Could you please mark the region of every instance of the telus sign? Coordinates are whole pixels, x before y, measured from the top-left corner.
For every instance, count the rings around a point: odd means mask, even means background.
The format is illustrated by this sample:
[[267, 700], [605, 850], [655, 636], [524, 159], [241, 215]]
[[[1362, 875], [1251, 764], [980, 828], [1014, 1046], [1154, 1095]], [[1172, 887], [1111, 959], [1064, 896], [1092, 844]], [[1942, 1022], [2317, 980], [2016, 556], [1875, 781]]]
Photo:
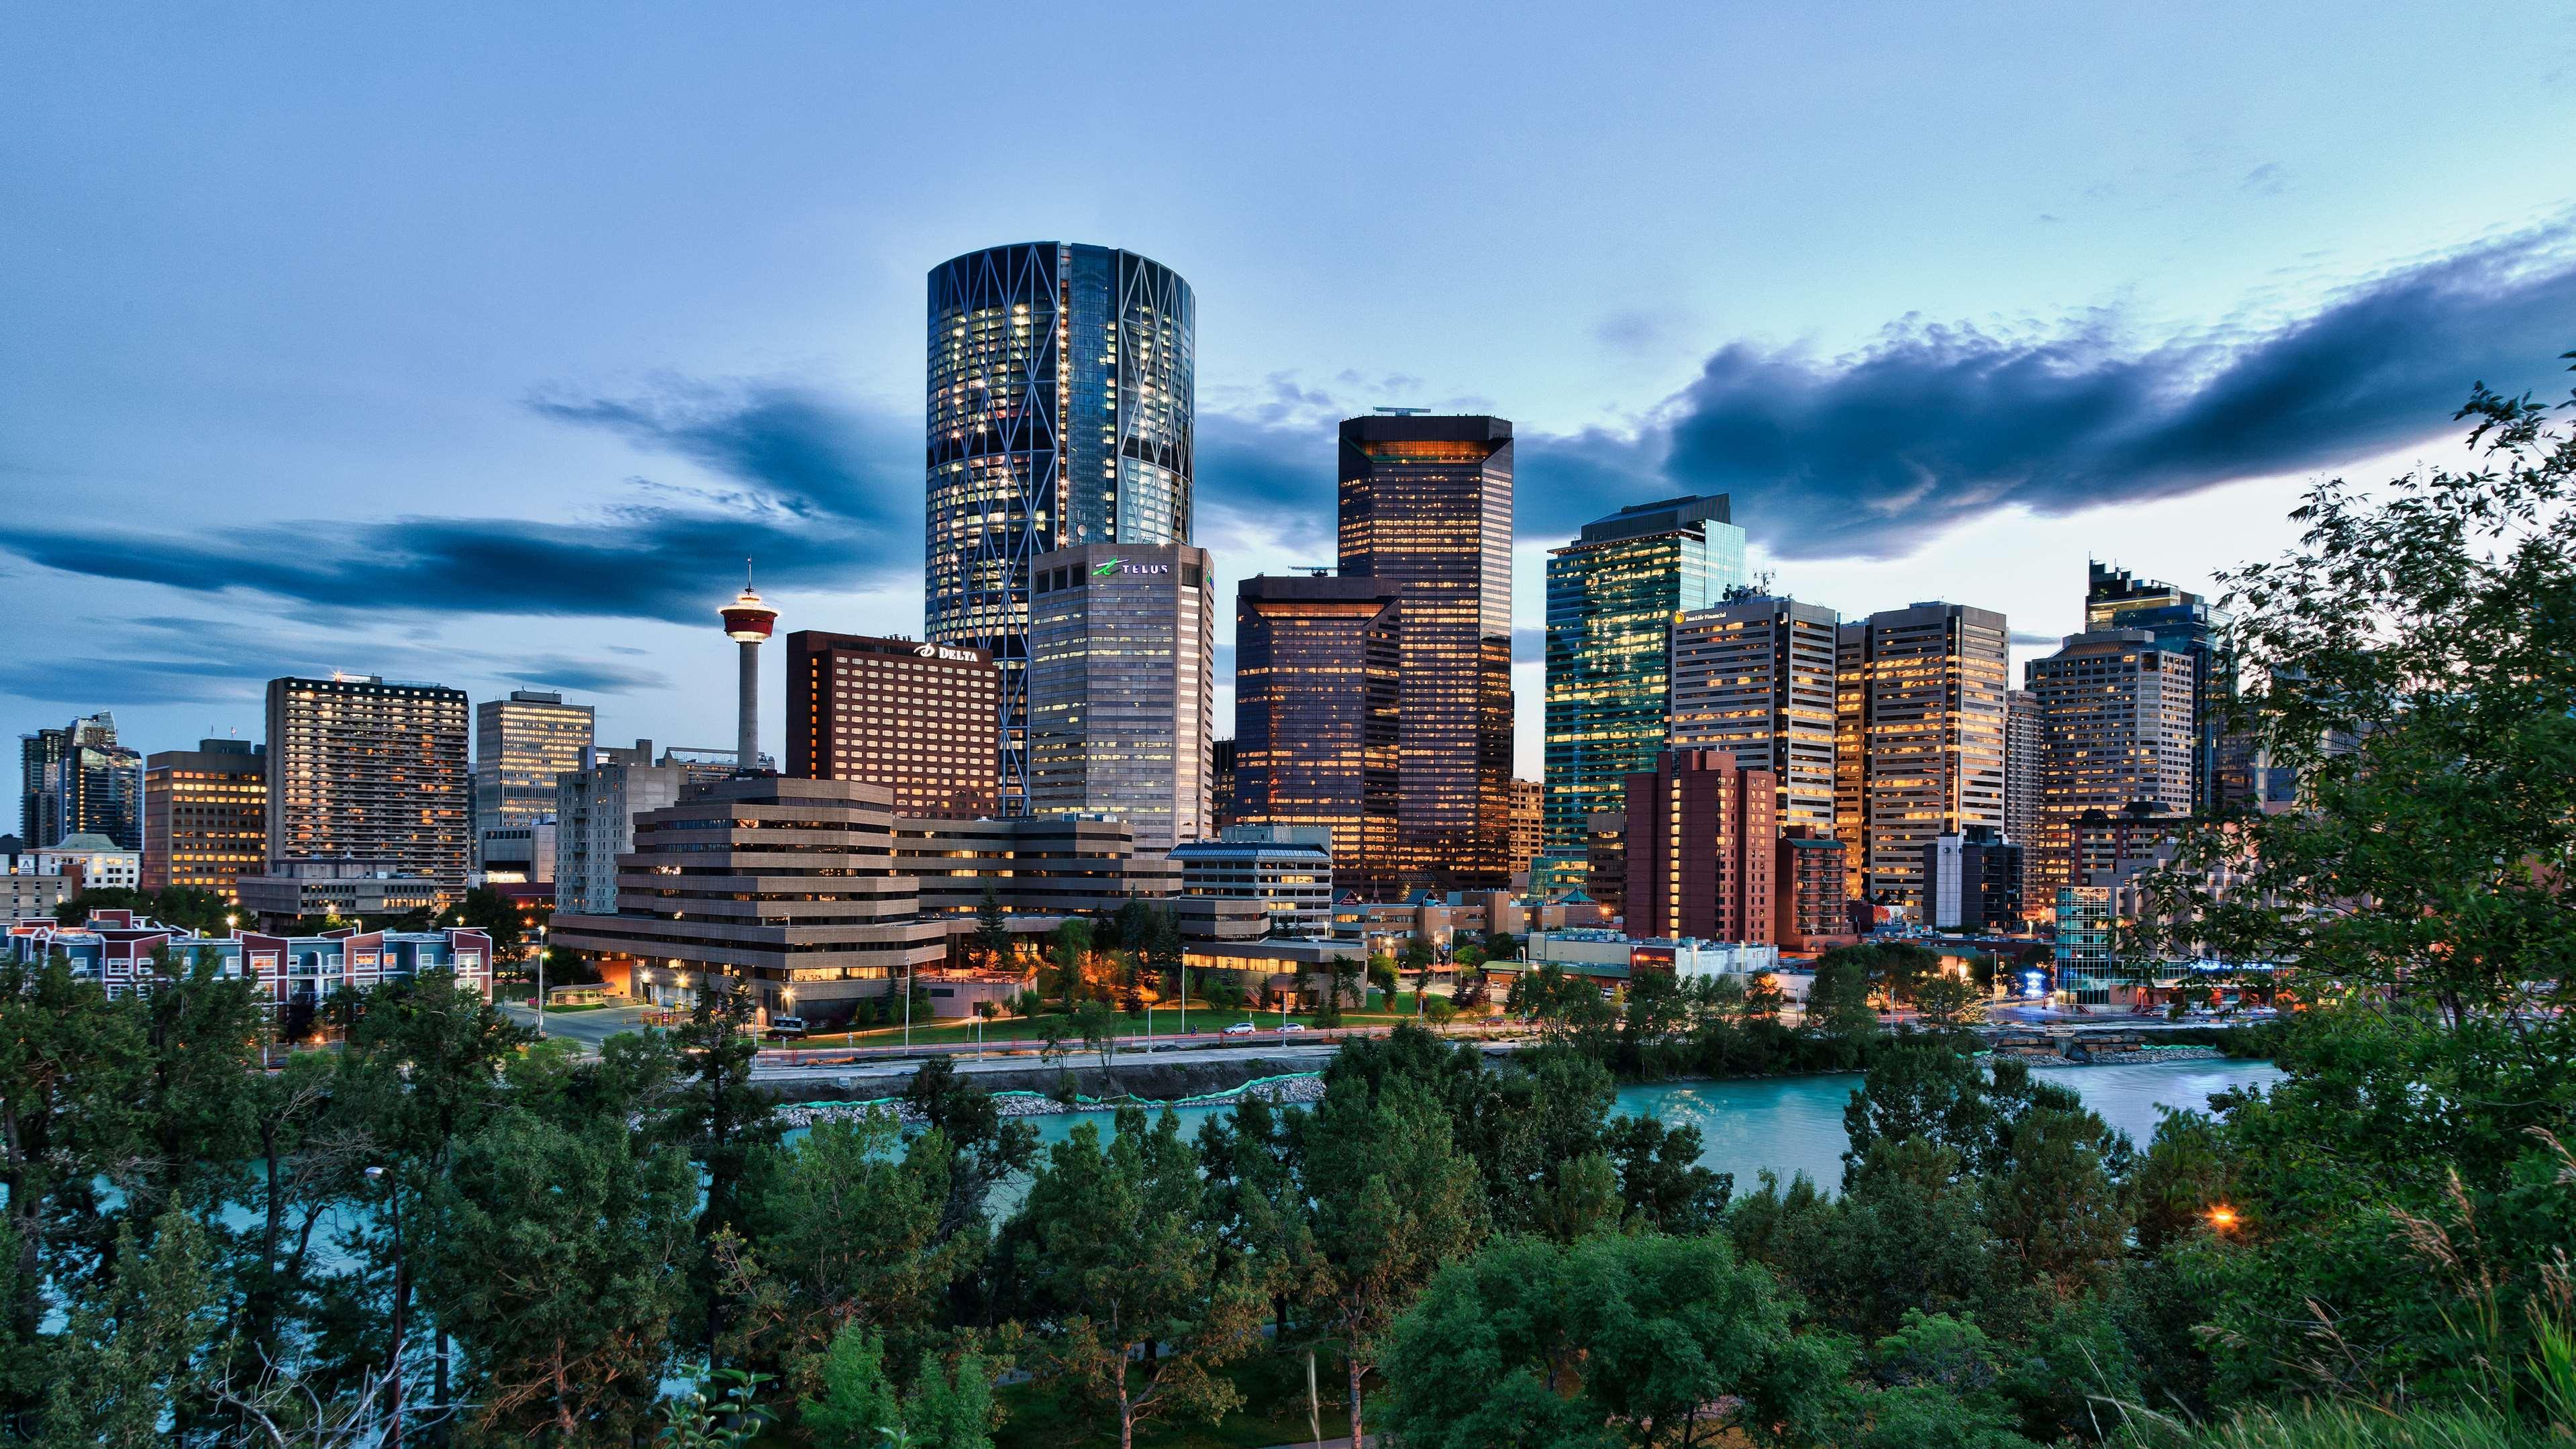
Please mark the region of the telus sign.
[[1114, 558], [1095, 566], [1092, 572], [1092, 577], [1105, 577], [1115, 575], [1159, 575], [1171, 573], [1170, 564], [1155, 564], [1137, 563]]

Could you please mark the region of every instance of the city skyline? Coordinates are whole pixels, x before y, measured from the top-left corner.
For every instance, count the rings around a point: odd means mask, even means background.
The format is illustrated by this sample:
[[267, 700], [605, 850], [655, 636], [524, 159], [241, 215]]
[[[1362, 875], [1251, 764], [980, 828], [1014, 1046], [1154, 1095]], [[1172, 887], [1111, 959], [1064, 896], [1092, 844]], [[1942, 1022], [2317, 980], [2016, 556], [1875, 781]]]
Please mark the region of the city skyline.
[[[2540, 385], [2576, 299], [2566, 200], [2537, 160], [2567, 107], [2533, 46], [2491, 59], [2400, 127], [2376, 121], [2365, 98], [2420, 74], [2450, 18], [2429, 9], [2368, 18], [1914, 22], [1921, 58], [1808, 44], [1876, 100], [1853, 116], [1752, 61], [1784, 41], [1779, 17], [1635, 16], [1582, 34], [1509, 13], [1479, 20], [1495, 83], [1461, 106], [1413, 97], [1350, 119], [1316, 37], [1179, 26], [1171, 74], [1218, 123], [1156, 155], [1110, 144], [1116, 108], [1023, 155], [995, 145], [1007, 119], [961, 122], [990, 159], [970, 187], [945, 160], [851, 139], [903, 130], [938, 77], [905, 63], [926, 21], [795, 13], [725, 35], [683, 19], [635, 26], [606, 46], [618, 78], [572, 78], [527, 59], [601, 44], [578, 16], [528, 17], [511, 59], [462, 23], [430, 23], [399, 46], [365, 20], [290, 38], [252, 21], [160, 16], [149, 36], [92, 15], [17, 16], [0, 62], [0, 114], [27, 143], [0, 168], [0, 437], [0, 592], [34, 643], [0, 663], [0, 735], [112, 708], [145, 751], [257, 733], [265, 679], [330, 671], [442, 680], [481, 700], [546, 687], [598, 705], [601, 738], [726, 739], [727, 661], [704, 634], [705, 603], [748, 552], [789, 626], [891, 636], [921, 627], [922, 278], [960, 250], [1059, 236], [1142, 253], [1188, 278], [1198, 304], [1198, 528], [1225, 600], [1241, 578], [1330, 558], [1333, 426], [1380, 403], [1503, 415], [1518, 423], [1513, 774], [1537, 778], [1544, 555], [1606, 509], [1689, 492], [1731, 492], [1755, 569], [1851, 618], [1936, 597], [2006, 613], [2018, 668], [2082, 624], [2069, 584], [2090, 555], [2214, 596], [2213, 570], [2275, 549], [2298, 486], [2329, 470], [2368, 477], [2432, 449], [2466, 384]], [[1236, 78], [1245, 54], [1319, 92], [1270, 147]], [[1312, 183], [1408, 164], [1426, 204], [1356, 211]], [[1500, 236], [1465, 251], [1439, 214], [1509, 175]], [[1258, 145], [1284, 186], [1145, 187], [1163, 167], [1230, 175]], [[816, 78], [851, 54], [888, 55], [882, 93], [820, 101]], [[1560, 82], [1620, 73], [1623, 103], [1598, 116], [1540, 103]], [[2115, 77], [2019, 64], [2027, 49], [2154, 58]], [[1050, 32], [1011, 39], [1066, 63], [1104, 43]], [[1440, 24], [1390, 22], [1387, 53], [1432, 52]], [[2052, 139], [1994, 139], [2014, 108], [2058, 118]], [[2463, 176], [2450, 148], [2474, 134], [2506, 162]], [[501, 105], [382, 106], [380, 95], [500, 99]], [[1231, 641], [1220, 638], [1218, 719], [1231, 716]], [[784, 754], [783, 718], [764, 712], [764, 748]]]

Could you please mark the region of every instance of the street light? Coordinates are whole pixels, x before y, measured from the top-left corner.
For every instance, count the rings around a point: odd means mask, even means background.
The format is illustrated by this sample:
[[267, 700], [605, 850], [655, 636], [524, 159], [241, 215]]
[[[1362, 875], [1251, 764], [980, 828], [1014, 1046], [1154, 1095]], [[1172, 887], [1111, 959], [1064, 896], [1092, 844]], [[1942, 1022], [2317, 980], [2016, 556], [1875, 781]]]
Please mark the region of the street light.
[[535, 999], [536, 1031], [539, 1038], [543, 1039], [545, 1035], [544, 1020], [545, 993], [544, 968], [551, 951], [541, 948], [537, 953], [537, 975]]

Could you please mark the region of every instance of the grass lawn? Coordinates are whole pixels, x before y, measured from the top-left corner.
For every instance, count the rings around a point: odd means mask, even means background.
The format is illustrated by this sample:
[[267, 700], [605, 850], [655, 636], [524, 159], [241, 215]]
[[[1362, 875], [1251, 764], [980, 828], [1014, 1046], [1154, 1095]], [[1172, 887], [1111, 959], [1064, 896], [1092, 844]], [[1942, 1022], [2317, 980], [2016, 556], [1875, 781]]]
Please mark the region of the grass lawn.
[[[1263, 1449], [1275, 1445], [1308, 1443], [1314, 1436], [1309, 1418], [1305, 1354], [1275, 1355], [1265, 1352], [1224, 1372], [1245, 1395], [1246, 1404], [1213, 1426], [1196, 1419], [1148, 1420], [1135, 1435], [1139, 1449]], [[1066, 1449], [1115, 1442], [1115, 1424], [1064, 1401], [1050, 1390], [1024, 1384], [1005, 1388], [996, 1395], [1009, 1417], [995, 1437], [996, 1449]], [[1324, 1358], [1317, 1363], [1324, 1438], [1347, 1434], [1347, 1411], [1336, 1396], [1341, 1385], [1338, 1363]]]

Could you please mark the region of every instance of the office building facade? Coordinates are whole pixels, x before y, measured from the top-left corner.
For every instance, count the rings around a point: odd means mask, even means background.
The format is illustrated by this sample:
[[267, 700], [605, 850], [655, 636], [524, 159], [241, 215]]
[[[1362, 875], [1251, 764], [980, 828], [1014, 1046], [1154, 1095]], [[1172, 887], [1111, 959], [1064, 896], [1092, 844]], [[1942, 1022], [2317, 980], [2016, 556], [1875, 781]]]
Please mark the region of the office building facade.
[[788, 636], [787, 773], [798, 778], [835, 779], [882, 786], [890, 790], [897, 813], [969, 818], [998, 811], [996, 735], [1000, 693], [999, 673], [988, 650], [804, 629]]
[[1217, 839], [1186, 842], [1172, 850], [1171, 861], [1180, 868], [1180, 890], [1187, 895], [1258, 901], [1268, 920], [1271, 935], [1283, 937], [1328, 937], [1333, 925], [1333, 875], [1330, 831], [1320, 826], [1228, 826]]
[[1141, 850], [1166, 851], [1181, 841], [1209, 836], [1213, 766], [1215, 613], [1207, 552], [1190, 546], [1086, 544], [1038, 555], [1033, 561], [1028, 650], [1029, 769], [1028, 814], [1104, 815], [1126, 822]]
[[502, 699], [479, 702], [475, 708], [474, 769], [475, 830], [478, 843], [486, 830], [522, 826], [556, 811], [556, 776], [579, 767], [583, 751], [594, 743], [594, 707], [567, 703], [558, 691], [514, 690]]
[[2022, 848], [2020, 885], [2025, 911], [2044, 904], [2046, 898], [2035, 873], [2041, 856], [2038, 849], [2042, 811], [2042, 776], [2045, 768], [2044, 733], [2038, 696], [2023, 688], [2007, 692], [2005, 839]]
[[651, 740], [638, 740], [632, 748], [594, 747], [585, 751], [576, 769], [557, 776], [554, 874], [556, 910], [570, 914], [611, 915], [617, 913], [617, 860], [634, 849], [634, 821], [639, 815], [676, 804], [687, 786], [729, 778], [736, 769], [736, 752], [716, 750], [670, 750], [656, 760]]
[[92, 889], [134, 889], [140, 885], [141, 853], [125, 847], [101, 834], [76, 831], [45, 847], [32, 850], [24, 857], [32, 874], [64, 877], [70, 884], [68, 893], [75, 896]]
[[100, 835], [126, 850], [140, 851], [143, 831], [142, 759], [138, 753], [119, 744], [113, 715], [105, 711], [77, 719], [61, 729], [44, 728], [22, 737], [22, 837], [32, 846], [50, 845], [76, 834]]
[[678, 803], [643, 813], [635, 823], [635, 848], [620, 858], [616, 914], [556, 913], [549, 934], [556, 945], [625, 962], [631, 995], [671, 1007], [691, 1005], [703, 990], [738, 986], [749, 991], [761, 1020], [797, 1015], [818, 1023], [847, 1021], [862, 999], [901, 993], [910, 975], [945, 959], [946, 927], [921, 915], [914, 881], [895, 865], [892, 796], [884, 787], [842, 781], [745, 774], [693, 787]]
[[2042, 890], [2053, 893], [2059, 886], [2084, 884], [2073, 852], [2072, 823], [2089, 812], [2119, 812], [2135, 804], [2182, 815], [2192, 809], [2195, 787], [2196, 662], [2187, 654], [2165, 650], [2150, 630], [2108, 629], [2067, 636], [2059, 652], [2025, 665], [2025, 688], [2037, 701], [2041, 724], [2041, 814], [2035, 845], [2040, 855], [2035, 874]]
[[966, 253], [931, 270], [928, 287], [926, 637], [932, 643], [987, 652], [999, 671], [996, 773], [1005, 810], [1020, 811], [1028, 795], [1026, 646], [1033, 563], [1038, 554], [1081, 544], [1182, 545], [1191, 541], [1194, 482], [1194, 299], [1188, 284], [1171, 269], [1134, 253], [1080, 244], [1041, 241]]
[[177, 888], [205, 889], [237, 901], [236, 879], [262, 871], [266, 852], [266, 761], [264, 747], [235, 739], [204, 739], [196, 750], [155, 752], [144, 761], [144, 823], [140, 881], [145, 890]]
[[1541, 782], [1515, 778], [1510, 781], [1511, 805], [1510, 870], [1516, 876], [1527, 873], [1542, 844], [1544, 827], [1544, 788]]
[[1579, 847], [1589, 812], [1619, 806], [1628, 774], [1649, 769], [1668, 741], [1669, 631], [1676, 614], [1714, 606], [1745, 583], [1745, 530], [1732, 523], [1728, 495], [1676, 499], [1625, 508], [1584, 526], [1575, 542], [1551, 552], [1547, 563], [1544, 752], [1547, 801], [1544, 840], [1549, 847]]
[[269, 864], [347, 859], [380, 863], [401, 875], [434, 881], [446, 899], [462, 898], [471, 857], [472, 783], [468, 753], [470, 704], [464, 692], [434, 684], [388, 681], [371, 675], [324, 678], [285, 677], [270, 681], [265, 694], [269, 785], [266, 807], [266, 850]]
[[[2089, 562], [2085, 630], [2143, 629], [2154, 635], [2160, 651], [2189, 662], [2193, 699], [2191, 811], [2205, 815], [2230, 804], [2231, 758], [2227, 716], [2237, 691], [2230, 616], [2198, 594], [2097, 562]], [[2241, 784], [2233, 800], [2240, 807], [2251, 803]]]
[[1977, 825], [2003, 827], [2008, 637], [2005, 616], [1994, 611], [1936, 602], [1881, 612], [1843, 628], [1839, 637], [1838, 740], [1858, 750], [1853, 769], [1838, 776], [1836, 833], [1853, 844], [1859, 858], [1857, 895], [1918, 914], [1926, 908], [1925, 851], [1935, 837]]
[[1972, 931], [2005, 930], [2017, 927], [2021, 913], [2021, 845], [2007, 843], [2000, 829], [1973, 825], [1959, 832], [1939, 835], [1927, 847], [1926, 871], [1929, 899], [1925, 922], [1936, 929]]
[[1249, 577], [1239, 584], [1236, 617], [1234, 820], [1237, 824], [1321, 828], [1330, 833], [1337, 882], [1383, 899], [1395, 886], [1401, 609], [1394, 586], [1375, 579], [1294, 575]]
[[1764, 944], [1775, 942], [1775, 877], [1778, 835], [1776, 781], [1768, 770], [1739, 768], [1731, 754], [1713, 749], [1661, 753], [1653, 771], [1632, 774], [1627, 780], [1624, 929], [1630, 937], [1681, 938]]
[[1847, 843], [1811, 825], [1783, 826], [1778, 841], [1773, 885], [1775, 902], [1775, 943], [1783, 949], [1804, 951], [1825, 949], [1857, 940], [1850, 927], [1845, 885]]
[[1512, 424], [1483, 416], [1382, 415], [1344, 420], [1339, 438], [1338, 515], [1341, 574], [1394, 586], [1402, 613], [1399, 634], [1397, 872], [1404, 882], [1442, 889], [1499, 888], [1507, 884], [1513, 704], [1511, 657]]
[[1678, 616], [1671, 626], [1671, 747], [1677, 749], [1724, 748], [1744, 767], [1770, 770], [1779, 782], [1778, 814], [1783, 826], [1832, 831], [1836, 812], [1836, 701], [1839, 618], [1833, 610], [1787, 598], [1751, 595]]

